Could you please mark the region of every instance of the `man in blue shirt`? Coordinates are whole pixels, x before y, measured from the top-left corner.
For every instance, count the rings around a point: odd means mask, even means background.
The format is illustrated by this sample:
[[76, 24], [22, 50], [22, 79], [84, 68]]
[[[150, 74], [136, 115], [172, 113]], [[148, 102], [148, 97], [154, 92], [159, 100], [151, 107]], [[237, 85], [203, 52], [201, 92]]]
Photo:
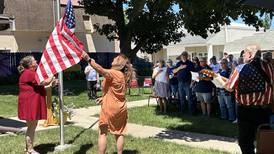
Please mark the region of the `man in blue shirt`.
[[[191, 71], [195, 70], [194, 69], [194, 64], [190, 61], [188, 59], [188, 54], [185, 50], [181, 55], [181, 61], [179, 61], [176, 65], [175, 70], [174, 68], [173, 73], [175, 73], [178, 81], [178, 87], [180, 103], [180, 111], [183, 112], [184, 106], [184, 102], [188, 101], [188, 103], [189, 113], [192, 114], [193, 112], [193, 105], [191, 99], [190, 93], [191, 75]], [[187, 96], [187, 100], [186, 98]]]
[[167, 70], [169, 77], [170, 93], [170, 95], [173, 99], [174, 98], [176, 97], [177, 99], [178, 86], [178, 82], [177, 78], [174, 74], [173, 72], [174, 66], [172, 60], [169, 59], [167, 62], [167, 66], [168, 68]]
[[[228, 119], [229, 121], [233, 121], [235, 120], [235, 116], [234, 103], [232, 101], [232, 96], [230, 92], [223, 88], [219, 88], [217, 89], [218, 93], [218, 100], [220, 107], [220, 118], [223, 119]], [[226, 78], [229, 78], [231, 71], [229, 67], [228, 69], [228, 61], [225, 59], [224, 58], [221, 62], [221, 70], [219, 71], [220, 75]]]

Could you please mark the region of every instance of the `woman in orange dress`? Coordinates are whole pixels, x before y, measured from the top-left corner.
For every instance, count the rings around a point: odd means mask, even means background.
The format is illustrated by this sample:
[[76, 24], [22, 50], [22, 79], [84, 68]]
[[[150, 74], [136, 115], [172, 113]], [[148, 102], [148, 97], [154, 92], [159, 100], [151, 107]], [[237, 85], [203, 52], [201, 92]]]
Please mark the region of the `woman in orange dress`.
[[99, 153], [105, 153], [107, 144], [107, 135], [108, 131], [115, 136], [117, 147], [117, 153], [122, 154], [123, 148], [124, 138], [124, 134], [126, 130], [127, 119], [127, 115], [126, 94], [127, 86], [130, 82], [133, 76], [134, 72], [133, 68], [128, 59], [125, 55], [120, 54], [113, 60], [111, 69], [104, 69], [99, 65], [85, 53], [81, 56], [100, 74], [105, 78], [102, 83], [103, 91], [103, 96], [97, 99], [97, 103], [101, 104], [101, 109], [99, 121], [99, 128], [98, 141]]

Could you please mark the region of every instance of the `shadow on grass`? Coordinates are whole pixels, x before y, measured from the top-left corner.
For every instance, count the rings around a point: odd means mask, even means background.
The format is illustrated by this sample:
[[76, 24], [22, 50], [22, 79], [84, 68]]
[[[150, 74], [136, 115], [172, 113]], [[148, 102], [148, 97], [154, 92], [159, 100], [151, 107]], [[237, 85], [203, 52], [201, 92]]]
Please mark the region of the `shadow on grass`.
[[49, 152], [53, 152], [55, 148], [58, 144], [56, 143], [52, 144], [54, 143], [46, 143], [44, 144], [40, 144], [34, 147], [35, 150], [41, 154], [47, 154]]
[[[48, 144], [41, 144], [37, 146], [34, 147], [35, 150], [41, 154], [46, 154], [50, 152], [54, 152], [55, 148], [58, 144], [46, 143]], [[72, 154], [83, 154], [87, 152], [87, 151], [95, 145], [91, 144], [83, 144], [85, 145], [81, 145], [80, 149], [77, 151]]]
[[93, 144], [83, 144], [85, 145], [81, 145], [80, 149], [77, 151], [72, 154], [85, 154], [89, 149], [93, 147]]
[[[121, 153], [126, 154], [137, 154], [141, 153], [137, 150], [123, 150], [123, 152]], [[117, 152], [112, 153], [115, 154], [117, 154]]]
[[[165, 127], [169, 130], [161, 132], [157, 135], [158, 138], [177, 139], [182, 139], [186, 141], [190, 141], [194, 142], [196, 141], [215, 140], [217, 139], [222, 141], [235, 142], [236, 140], [236, 136], [238, 136], [238, 132], [237, 125], [233, 124], [230, 122], [226, 120], [221, 120], [219, 119], [217, 114], [211, 114], [214, 116], [210, 117], [205, 117], [201, 115], [200, 111], [193, 115], [191, 115], [184, 113], [178, 112], [178, 106], [175, 104], [169, 104], [167, 113], [165, 114], [159, 112], [159, 107], [155, 107], [154, 113], [153, 114], [166, 117], [167, 119], [169, 118], [173, 119], [174, 118], [178, 118], [180, 122], [175, 124], [169, 124]], [[197, 134], [189, 133], [187, 132], [198, 132], [202, 134]], [[215, 134], [213, 135], [202, 135], [204, 134]], [[226, 137], [221, 137], [224, 136]]]
[[84, 129], [80, 132], [72, 139], [68, 141], [68, 144], [73, 144], [75, 141], [77, 139], [86, 131], [90, 129], [97, 123], [98, 123], [99, 120], [96, 121], [90, 126], [88, 128]]
[[[45, 144], [41, 144], [34, 147], [34, 149], [41, 153], [41, 154], [45, 154], [49, 152], [53, 152], [55, 148], [59, 143], [47, 143]], [[89, 127], [85, 129], [84, 129], [81, 131], [74, 137], [72, 139], [68, 141], [68, 144], [72, 144], [84, 133], [89, 129], [91, 129], [98, 121], [98, 120], [95, 122]], [[93, 148], [93, 144], [83, 144], [85, 145], [81, 145], [80, 149], [77, 151], [73, 153], [75, 154], [81, 154], [86, 153], [92, 146]]]
[[173, 130], [169, 129], [171, 130], [166, 130], [161, 132], [157, 134], [156, 133], [156, 138], [163, 139], [178, 139], [183, 140], [187, 142], [198, 142], [212, 140], [224, 141], [229, 142], [233, 142], [233, 143], [237, 141], [237, 139], [233, 138], [226, 137], [220, 136], [211, 135], [203, 134], [192, 133], [188, 132], [184, 132], [176, 130]]

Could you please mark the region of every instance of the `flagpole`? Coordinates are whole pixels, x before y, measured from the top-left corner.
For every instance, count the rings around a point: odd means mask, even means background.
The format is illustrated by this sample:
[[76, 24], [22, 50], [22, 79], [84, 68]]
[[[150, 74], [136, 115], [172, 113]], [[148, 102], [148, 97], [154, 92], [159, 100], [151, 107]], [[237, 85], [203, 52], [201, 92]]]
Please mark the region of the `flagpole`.
[[[60, 118], [59, 116], [60, 122], [60, 146], [63, 146], [64, 144], [64, 125], [63, 121], [64, 123], [63, 116], [63, 75], [62, 71], [58, 73], [59, 84], [58, 88], [59, 94], [59, 100], [60, 106], [59, 104], [60, 108], [59, 110]], [[57, 0], [57, 22], [60, 18], [60, 0]]]
[[[58, 78], [59, 82], [58, 86], [59, 96], [59, 113], [60, 129], [60, 146], [59, 144], [56, 148], [55, 146], [55, 150], [60, 151], [58, 150], [63, 150], [71, 145], [65, 145], [64, 142], [64, 124], [63, 107], [63, 73], [62, 71], [58, 73]], [[61, 20], [60, 19], [60, 0], [55, 0], [57, 1], [56, 6], [57, 10], [56, 13], [57, 21]]]

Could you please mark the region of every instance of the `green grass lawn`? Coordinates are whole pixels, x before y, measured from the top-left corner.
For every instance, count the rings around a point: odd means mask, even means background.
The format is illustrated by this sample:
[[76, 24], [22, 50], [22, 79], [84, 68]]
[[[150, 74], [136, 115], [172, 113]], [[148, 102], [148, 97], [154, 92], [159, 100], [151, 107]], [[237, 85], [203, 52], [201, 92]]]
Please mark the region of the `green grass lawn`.
[[134, 123], [139, 124], [159, 127], [185, 131], [203, 133], [208, 134], [212, 134], [222, 136], [232, 137], [236, 137], [238, 133], [237, 126], [237, 125], [231, 123], [231, 122], [223, 120], [219, 120], [219, 118], [213, 117], [210, 118], [201, 116], [202, 115], [191, 116], [173, 111], [169, 112], [166, 114], [159, 114], [156, 110], [156, 106], [155, 106], [146, 107], [148, 106], [144, 107], [131, 108], [128, 110], [129, 120], [130, 123]]
[[[167, 142], [159, 139], [146, 139], [134, 138], [130, 136], [126, 136], [125, 138], [124, 153], [135, 154], [140, 153], [149, 154], [153, 153], [162, 154], [215, 154], [224, 154], [224, 152], [217, 151], [213, 150], [208, 150], [190, 147]], [[97, 153], [98, 148], [97, 143], [97, 132], [89, 129], [85, 129], [71, 126], [67, 126], [65, 129], [65, 143], [74, 145], [62, 152], [55, 152], [62, 154], [82, 154], [86, 153], [91, 154]], [[52, 130], [41, 131], [37, 133], [35, 141], [35, 148], [38, 152], [43, 153], [53, 153], [55, 146], [59, 144], [59, 129], [54, 129]], [[23, 153], [24, 147], [25, 149], [24, 137], [22, 134], [17, 136], [6, 136], [0, 137], [0, 153], [4, 153], [13, 154]], [[109, 135], [108, 142], [107, 153], [111, 154], [116, 153], [116, 147], [114, 137]]]
[[[91, 100], [93, 101], [88, 100], [86, 88], [86, 81], [84, 80], [78, 80], [74, 81], [65, 81], [64, 84], [64, 90], [68, 89], [73, 94], [69, 96], [64, 96], [64, 104], [69, 104], [73, 103], [75, 106], [75, 108], [87, 107], [96, 105], [94, 100]], [[17, 97], [19, 90], [17, 85], [1, 85], [0, 88], [0, 105], [1, 107], [0, 112], [0, 116], [6, 117], [17, 116]], [[136, 95], [134, 94], [138, 94], [138, 89], [133, 89], [132, 88], [131, 93], [132, 96], [128, 95], [127, 94], [127, 99], [128, 101], [132, 101], [146, 99], [148, 98], [148, 94], [142, 94], [144, 90], [141, 90], [141, 95]], [[53, 90], [53, 98], [58, 97], [57, 90]], [[101, 92], [98, 92], [98, 96], [102, 95]], [[145, 92], [149, 91], [145, 88]]]

